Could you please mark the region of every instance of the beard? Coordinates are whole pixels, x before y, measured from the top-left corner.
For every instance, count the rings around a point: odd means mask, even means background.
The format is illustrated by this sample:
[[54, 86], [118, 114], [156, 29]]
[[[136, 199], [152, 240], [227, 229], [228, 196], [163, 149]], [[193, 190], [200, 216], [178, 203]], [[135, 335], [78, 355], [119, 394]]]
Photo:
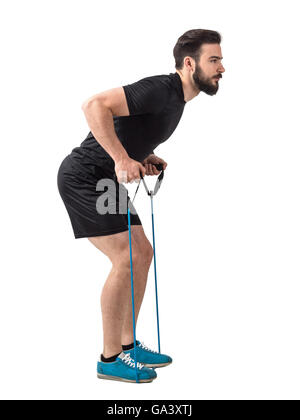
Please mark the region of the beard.
[[201, 68], [197, 64], [195, 71], [193, 75], [193, 79], [195, 83], [195, 84], [200, 91], [202, 91], [211, 96], [216, 94], [219, 88], [219, 86], [218, 82], [215, 82], [216, 78], [216, 76], [209, 78], [205, 77], [203, 72]]

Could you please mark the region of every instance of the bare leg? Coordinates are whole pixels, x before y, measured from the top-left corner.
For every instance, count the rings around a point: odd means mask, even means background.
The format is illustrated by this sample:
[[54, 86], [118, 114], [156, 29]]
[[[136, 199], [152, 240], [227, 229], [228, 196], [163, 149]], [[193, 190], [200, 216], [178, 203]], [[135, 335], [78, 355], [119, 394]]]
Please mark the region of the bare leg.
[[[151, 245], [144, 233], [142, 226], [132, 226], [132, 229], [136, 244], [139, 250], [144, 256], [143, 260], [143, 264], [135, 269], [133, 267], [133, 275], [135, 286], [135, 306], [136, 324], [140, 310], [143, 300], [147, 283], [148, 275], [153, 255], [153, 250]], [[130, 344], [134, 342], [133, 325], [133, 321], [131, 297], [127, 304], [127, 308], [124, 314], [124, 320], [121, 339], [122, 339], [122, 345], [126, 345]]]
[[[112, 269], [107, 279], [102, 291], [101, 300], [104, 348], [103, 353], [104, 357], [110, 357], [122, 351], [122, 344], [127, 344], [122, 339], [132, 338], [132, 312], [129, 312], [129, 303], [131, 306], [130, 268], [128, 231], [119, 233], [107, 236], [94, 237], [89, 239], [98, 249], [108, 256], [112, 263]], [[136, 318], [137, 318], [143, 298], [147, 279], [145, 272], [147, 265], [149, 270], [152, 249], [150, 244], [142, 241], [141, 226], [132, 226], [132, 253], [134, 272], [135, 295], [136, 299], [135, 304]], [[131, 327], [129, 327], [128, 322], [131, 314]]]

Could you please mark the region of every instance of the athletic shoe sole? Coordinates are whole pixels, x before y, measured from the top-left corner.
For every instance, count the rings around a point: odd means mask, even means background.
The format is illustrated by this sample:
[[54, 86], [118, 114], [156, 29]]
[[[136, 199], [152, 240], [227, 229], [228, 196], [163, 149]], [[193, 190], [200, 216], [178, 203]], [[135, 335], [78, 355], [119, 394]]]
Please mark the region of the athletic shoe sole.
[[173, 363], [171, 362], [166, 362], [168, 363], [158, 364], [145, 364], [143, 363], [144, 366], [148, 368], [159, 368], [167, 366]]
[[[110, 375], [97, 374], [98, 379], [112, 380], [117, 381], [133, 383], [136, 383], [136, 380], [131, 380], [119, 377], [110, 376]], [[143, 379], [139, 380], [139, 383], [148, 383], [152, 382], [152, 381], [157, 378], [153, 378], [149, 379]]]

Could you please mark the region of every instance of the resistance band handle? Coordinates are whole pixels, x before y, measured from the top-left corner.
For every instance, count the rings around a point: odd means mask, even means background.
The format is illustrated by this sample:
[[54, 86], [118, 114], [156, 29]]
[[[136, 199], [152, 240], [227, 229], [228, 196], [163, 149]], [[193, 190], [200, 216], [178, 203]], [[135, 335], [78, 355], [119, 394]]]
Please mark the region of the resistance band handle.
[[[159, 163], [160, 164], [153, 164], [156, 168], [157, 170], [161, 171], [165, 170], [163, 168], [163, 164]], [[143, 176], [141, 170], [140, 172], [140, 178], [144, 179], [143, 178]], [[115, 173], [114, 174], [113, 176], [116, 181], [117, 179], [117, 177]]]
[[[163, 164], [159, 163], [160, 164], [153, 164], [156, 168], [158, 170], [162, 172], [159, 175], [154, 188], [154, 191], [149, 191], [142, 174], [141, 169], [140, 172], [140, 179], [137, 188], [135, 192], [134, 197], [131, 201], [133, 203], [139, 188], [140, 183], [141, 179], [143, 183], [146, 191], [149, 196], [151, 196], [155, 195], [158, 191], [161, 185], [164, 175], [164, 173]], [[115, 172], [113, 176], [113, 177], [116, 182], [117, 182], [117, 177]]]
[[159, 163], [160, 164], [154, 164], [154, 166], [155, 166], [157, 170], [162, 171], [163, 169], [163, 164]]
[[[163, 166], [164, 165], [160, 163], [158, 164], [151, 164], [156, 167], [156, 169], [160, 171], [164, 171]], [[142, 180], [143, 178], [143, 176], [141, 171], [140, 170], [140, 176]]]
[[154, 196], [158, 191], [161, 185], [164, 175], [164, 173], [163, 164], [159, 163], [161, 164], [153, 164], [157, 169], [157, 170], [161, 171], [161, 172], [157, 179], [154, 189], [154, 191], [149, 191], [149, 190], [143, 176], [141, 170], [140, 173], [140, 177], [144, 185], [146, 192], [149, 196]]

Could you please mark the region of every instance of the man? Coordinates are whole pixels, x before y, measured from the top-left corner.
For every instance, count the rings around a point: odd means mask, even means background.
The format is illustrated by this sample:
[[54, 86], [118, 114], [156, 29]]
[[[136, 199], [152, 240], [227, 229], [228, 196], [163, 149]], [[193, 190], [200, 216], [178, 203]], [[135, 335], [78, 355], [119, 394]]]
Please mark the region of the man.
[[[135, 382], [135, 373], [133, 355], [134, 344], [130, 292], [130, 267], [127, 214], [116, 213], [100, 214], [96, 210], [96, 203], [100, 193], [96, 191], [97, 182], [103, 178], [115, 179], [116, 191], [113, 200], [117, 204], [120, 189], [125, 188], [121, 183], [139, 180], [141, 171], [143, 176], [160, 174], [154, 164], [161, 163], [166, 170], [167, 164], [163, 159], [156, 156], [153, 151], [160, 144], [168, 139], [174, 131], [182, 115], [185, 105], [202, 91], [209, 95], [215, 95], [219, 87], [219, 80], [225, 70], [221, 62], [221, 35], [214, 31], [197, 29], [186, 32], [179, 38], [173, 50], [176, 72], [165, 75], [147, 77], [134, 83], [102, 92], [88, 99], [82, 106], [86, 119], [91, 131], [81, 146], [76, 148], [64, 160], [58, 173], [58, 184], [60, 193], [69, 214], [74, 232], [75, 238], [88, 238], [90, 242], [109, 258], [112, 264], [112, 268], [103, 288], [101, 299], [104, 349], [98, 364], [98, 378]], [[132, 258], [134, 270], [133, 274], [135, 282], [135, 312], [137, 321], [146, 286], [147, 278], [153, 255], [152, 247], [145, 234], [139, 217], [135, 212], [132, 216]], [[153, 368], [166, 366], [173, 361], [170, 357], [153, 351], [138, 341], [137, 353], [139, 378], [140, 383], [152, 381], [158, 376]]]

